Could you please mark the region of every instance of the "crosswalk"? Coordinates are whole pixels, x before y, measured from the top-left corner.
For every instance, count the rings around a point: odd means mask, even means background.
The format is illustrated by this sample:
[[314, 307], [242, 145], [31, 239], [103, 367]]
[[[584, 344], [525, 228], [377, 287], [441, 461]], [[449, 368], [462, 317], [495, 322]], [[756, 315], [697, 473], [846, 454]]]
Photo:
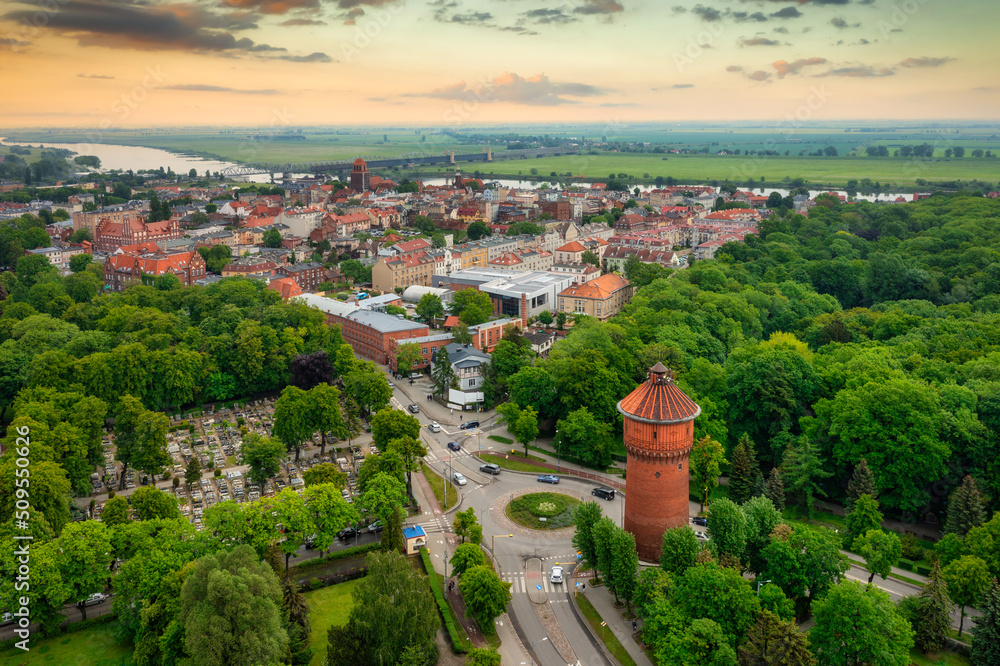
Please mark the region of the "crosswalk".
[[434, 518], [420, 524], [426, 533], [443, 533], [451, 530], [451, 525], [447, 518], [442, 516]]
[[[534, 578], [529, 581], [526, 576], [525, 572], [503, 572], [500, 576], [503, 581], [511, 583], [511, 588], [510, 590], [512, 594], [527, 594], [529, 585], [533, 587], [538, 585], [542, 585], [542, 591], [547, 594], [566, 595], [572, 590], [572, 583], [567, 581], [562, 583], [552, 583], [546, 575], [540, 579]], [[565, 599], [549, 599], [553, 602], [566, 601]]]

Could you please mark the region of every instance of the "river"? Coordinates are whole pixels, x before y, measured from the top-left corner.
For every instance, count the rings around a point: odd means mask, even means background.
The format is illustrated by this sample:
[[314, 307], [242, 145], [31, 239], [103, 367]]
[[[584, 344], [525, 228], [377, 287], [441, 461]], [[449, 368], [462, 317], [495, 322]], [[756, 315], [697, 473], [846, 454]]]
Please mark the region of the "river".
[[[93, 155], [100, 158], [103, 171], [116, 170], [128, 171], [153, 170], [161, 168], [180, 174], [187, 174], [193, 167], [201, 176], [208, 170], [214, 172], [238, 165], [234, 163], [203, 158], [195, 155], [175, 153], [155, 148], [109, 144], [8, 142], [0, 136], [0, 145], [38, 146], [69, 150], [81, 155]], [[551, 187], [557, 187], [556, 183], [544, 180], [512, 179], [495, 179], [485, 176], [483, 181], [500, 183], [503, 187], [520, 188], [536, 188], [546, 183]], [[910, 202], [913, 197], [912, 193], [883, 193], [877, 198], [881, 200], [893, 200], [900, 196]], [[251, 182], [270, 183], [270, 174], [257, 174], [252, 176], [239, 178]], [[788, 196], [789, 189], [765, 187], [754, 190], [765, 195], [776, 191], [783, 196]], [[443, 185], [446, 179], [442, 177], [421, 178], [426, 185]], [[630, 183], [626, 185], [630, 191], [637, 187], [645, 189], [653, 186], [646, 184]], [[858, 195], [857, 200], [876, 201], [876, 195]], [[570, 184], [588, 188], [592, 182], [574, 182]], [[824, 190], [810, 190], [812, 196]], [[836, 190], [840, 194], [846, 196], [846, 191]], [[293, 174], [299, 178], [309, 174]], [[280, 182], [280, 178], [276, 178], [274, 182]]]

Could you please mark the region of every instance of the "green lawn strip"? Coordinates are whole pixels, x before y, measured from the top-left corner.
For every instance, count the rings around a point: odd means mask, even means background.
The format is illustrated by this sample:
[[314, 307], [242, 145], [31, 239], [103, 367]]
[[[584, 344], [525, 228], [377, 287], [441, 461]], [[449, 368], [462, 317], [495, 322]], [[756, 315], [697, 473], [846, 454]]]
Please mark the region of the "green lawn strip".
[[[422, 471], [440, 505], [446, 510], [458, 501], [458, 494], [453, 484], [446, 484], [444, 478], [425, 464], [421, 463]], [[447, 503], [445, 500], [445, 493], [447, 490]]]
[[70, 664], [76, 666], [130, 666], [135, 663], [132, 658], [133, 650], [131, 644], [124, 646], [117, 643], [114, 636], [117, 625], [116, 621], [91, 624], [81, 629], [39, 640], [34, 636], [30, 643], [30, 650], [26, 652], [11, 645], [0, 648], [0, 663], [12, 666], [33, 666], [37, 664]]
[[328, 630], [333, 626], [341, 626], [347, 623], [350, 611], [353, 606], [352, 592], [360, 579], [356, 579], [305, 593], [304, 596], [309, 607], [309, 616], [311, 629], [310, 640], [310, 646], [313, 651], [313, 656], [309, 666], [319, 666], [325, 661], [328, 644]]
[[505, 513], [509, 519], [522, 526], [532, 529], [545, 530], [562, 529], [573, 525], [573, 510], [581, 502], [570, 496], [559, 493], [540, 492], [519, 496], [505, 507]]
[[507, 458], [502, 455], [492, 454], [484, 454], [480, 457], [483, 462], [496, 464], [502, 468], [514, 471], [535, 472], [548, 474], [554, 472], [554, 470], [525, 462], [519, 459], [513, 459]]
[[937, 654], [932, 658], [915, 649], [910, 650], [910, 661], [917, 666], [971, 666], [971, 661], [960, 653], [948, 651]]
[[602, 631], [603, 627], [601, 626], [602, 618], [585, 595], [578, 595], [577, 599], [580, 610], [597, 636], [602, 637], [605, 645], [616, 660], [624, 666], [636, 666], [636, 663], [612, 631]]
[[444, 595], [444, 577], [436, 572], [433, 567], [429, 552], [426, 548], [421, 548], [420, 553], [424, 568], [427, 574], [431, 590], [442, 616], [446, 631], [450, 636], [454, 650], [458, 653], [468, 652], [473, 646], [457, 614]]
[[505, 437], [494, 435], [488, 435], [487, 439], [511, 446], [514, 442], [510, 439]]

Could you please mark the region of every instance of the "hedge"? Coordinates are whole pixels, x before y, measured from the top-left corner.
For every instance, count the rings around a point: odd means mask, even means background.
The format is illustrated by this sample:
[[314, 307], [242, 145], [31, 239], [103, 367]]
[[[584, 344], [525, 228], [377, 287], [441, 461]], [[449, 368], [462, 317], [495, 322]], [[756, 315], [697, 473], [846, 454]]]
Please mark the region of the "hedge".
[[309, 559], [292, 566], [290, 569], [302, 572], [321, 566], [333, 561], [380, 549], [381, 543], [371, 543], [347, 548], [333, 552], [325, 556]]
[[900, 558], [897, 564], [899, 568], [909, 571], [914, 571], [914, 564], [912, 561]]
[[452, 612], [441, 587], [441, 583], [433, 567], [429, 552], [426, 548], [421, 548], [420, 552], [422, 561], [429, 580], [431, 589], [438, 606], [455, 652], [464, 653], [468, 651], [467, 640], [462, 634], [460, 629], [455, 626], [452, 616]]
[[359, 567], [350, 570], [333, 574], [326, 576], [315, 577], [299, 584], [300, 590], [303, 592], [314, 590], [361, 578], [367, 575], [368, 571], [368, 567]]

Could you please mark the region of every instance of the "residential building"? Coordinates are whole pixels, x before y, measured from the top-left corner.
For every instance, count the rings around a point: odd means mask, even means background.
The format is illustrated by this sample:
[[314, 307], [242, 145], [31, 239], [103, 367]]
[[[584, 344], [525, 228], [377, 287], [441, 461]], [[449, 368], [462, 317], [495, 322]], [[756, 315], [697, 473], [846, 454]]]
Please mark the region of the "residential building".
[[459, 385], [458, 389], [450, 388], [448, 396], [448, 402], [463, 406], [483, 402], [483, 394], [482, 389], [483, 381], [481, 371], [483, 365], [490, 362], [490, 355], [479, 350], [470, 344], [450, 343], [437, 351], [431, 365], [431, 372], [434, 373], [434, 366], [442, 349], [447, 352], [449, 361]]
[[143, 220], [143, 212], [140, 202], [129, 202], [125, 204], [101, 207], [93, 211], [83, 212], [85, 211], [74, 212], [72, 216], [74, 230], [87, 229], [90, 233], [92, 238], [96, 237], [95, 230], [99, 222], [103, 220], [124, 224]]
[[283, 276], [293, 278], [300, 288], [304, 291], [316, 291], [319, 284], [325, 280], [325, 269], [321, 264], [314, 262], [301, 263], [280, 265], [275, 270], [275, 274]]
[[558, 310], [570, 314], [584, 314], [604, 321], [618, 313], [631, 298], [632, 288], [628, 280], [613, 273], [609, 273], [587, 283], [574, 285], [560, 292], [558, 296]]
[[666, 268], [675, 268], [681, 265], [680, 257], [672, 251], [666, 250], [645, 249], [618, 245], [610, 247], [605, 253], [603, 261], [608, 271], [622, 271], [629, 258], [634, 256], [640, 263], [650, 264], [655, 263]]
[[278, 292], [281, 296], [283, 301], [287, 302], [289, 299], [298, 297], [304, 294], [302, 290], [293, 278], [287, 277], [282, 277], [270, 281], [266, 288]]
[[109, 218], [101, 218], [93, 231], [93, 247], [99, 251], [112, 252], [121, 246], [147, 242], [157, 242], [182, 238], [184, 234], [180, 227], [177, 219], [154, 222], [143, 222], [141, 218], [133, 218], [118, 223]]
[[601, 276], [601, 272], [599, 268], [589, 263], [555, 263], [549, 270], [550, 273], [562, 276], [572, 276], [575, 284], [581, 284], [595, 279]]
[[373, 267], [372, 275], [373, 289], [384, 292], [391, 292], [398, 288], [405, 289], [412, 285], [431, 286], [431, 280], [435, 270], [436, 261], [425, 253], [418, 254], [411, 254], [394, 257], [380, 257]]

